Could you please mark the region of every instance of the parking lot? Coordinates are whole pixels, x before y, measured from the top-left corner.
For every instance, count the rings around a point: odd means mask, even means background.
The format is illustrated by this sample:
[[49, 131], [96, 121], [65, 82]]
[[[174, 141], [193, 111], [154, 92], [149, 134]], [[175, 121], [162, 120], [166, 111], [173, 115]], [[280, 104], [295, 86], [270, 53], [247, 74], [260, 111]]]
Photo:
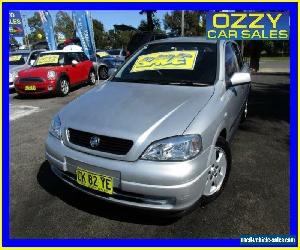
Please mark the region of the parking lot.
[[112, 205], [88, 196], [67, 186], [54, 176], [45, 160], [44, 153], [44, 143], [52, 116], [63, 106], [90, 89], [92, 86], [84, 86], [73, 91], [66, 97], [51, 97], [19, 99], [15, 92], [10, 94], [10, 238], [225, 238], [238, 237], [242, 234], [289, 234], [289, 228], [289, 80], [289, 75], [254, 75], [252, 89], [249, 104], [249, 116], [247, 121], [241, 125], [232, 143], [232, 169], [230, 177], [224, 192], [213, 202], [204, 207], [200, 206], [180, 219], [164, 219], [148, 212]]

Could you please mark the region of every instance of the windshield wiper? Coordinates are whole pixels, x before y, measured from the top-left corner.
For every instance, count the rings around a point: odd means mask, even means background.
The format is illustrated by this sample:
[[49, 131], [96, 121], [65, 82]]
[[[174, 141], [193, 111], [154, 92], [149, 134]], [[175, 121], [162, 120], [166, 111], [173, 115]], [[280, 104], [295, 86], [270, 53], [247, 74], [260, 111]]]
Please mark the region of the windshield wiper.
[[167, 84], [173, 85], [177, 85], [192, 86], [208, 86], [211, 84], [197, 82], [186, 80], [178, 80], [180, 81], [172, 82], [168, 82]]
[[172, 85], [191, 86], [209, 86], [209, 84], [196, 82], [187, 80], [180, 80], [175, 82], [168, 80], [149, 79], [140, 78], [136, 79], [129, 79], [123, 78], [125, 79], [120, 78], [120, 79], [115, 78], [111, 80], [113, 81], [122, 82], [145, 83], [148, 83], [162, 85]]

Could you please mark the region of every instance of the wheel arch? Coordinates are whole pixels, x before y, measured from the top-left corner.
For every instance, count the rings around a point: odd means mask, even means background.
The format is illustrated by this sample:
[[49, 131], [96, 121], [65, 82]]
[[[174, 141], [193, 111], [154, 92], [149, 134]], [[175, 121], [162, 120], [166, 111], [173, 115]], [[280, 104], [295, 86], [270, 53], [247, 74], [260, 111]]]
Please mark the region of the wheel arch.
[[66, 78], [70, 83], [70, 79], [67, 73], [66, 72], [62, 72], [59, 77], [58, 80], [58, 81], [62, 79], [62, 78]]

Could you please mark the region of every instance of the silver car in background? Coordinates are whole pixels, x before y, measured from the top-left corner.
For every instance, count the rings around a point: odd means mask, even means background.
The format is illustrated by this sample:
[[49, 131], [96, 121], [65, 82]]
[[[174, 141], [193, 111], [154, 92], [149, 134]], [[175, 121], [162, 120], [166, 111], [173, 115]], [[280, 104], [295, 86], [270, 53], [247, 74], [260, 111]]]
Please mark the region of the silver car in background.
[[130, 58], [126, 62], [109, 81], [95, 87], [61, 109], [52, 121], [46, 143], [46, 156], [54, 173], [60, 178], [75, 188], [98, 198], [120, 204], [148, 209], [174, 211], [186, 210], [199, 201], [207, 202], [217, 197], [223, 189], [229, 175], [231, 166], [231, 156], [229, 143], [241, 119], [245, 119], [247, 112], [247, 103], [251, 80], [248, 67], [244, 62], [237, 44], [231, 41], [214, 41], [196, 37], [182, 37], [155, 41], [146, 45]]
[[10, 53], [9, 60], [9, 89], [13, 89], [14, 87], [14, 82], [17, 76], [19, 71], [26, 69], [30, 67], [33, 65], [38, 56], [41, 52], [45, 51], [45, 49], [40, 49], [42, 50], [32, 50], [34, 51], [26, 50], [18, 50]]

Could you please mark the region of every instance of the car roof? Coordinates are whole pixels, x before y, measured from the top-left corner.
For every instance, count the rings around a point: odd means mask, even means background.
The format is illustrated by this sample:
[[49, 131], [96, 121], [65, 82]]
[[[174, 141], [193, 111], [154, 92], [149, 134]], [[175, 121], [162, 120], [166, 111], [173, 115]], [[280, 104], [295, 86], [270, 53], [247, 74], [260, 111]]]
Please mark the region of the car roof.
[[175, 37], [163, 39], [156, 40], [149, 42], [149, 44], [166, 43], [183, 43], [181, 42], [190, 43], [206, 43], [217, 44], [218, 42], [218, 40], [216, 40], [206, 39], [205, 37], [201, 37], [200, 36], [196, 37]]
[[27, 53], [29, 54], [31, 51], [29, 50], [16, 50], [12, 52], [9, 54], [14, 54]]

